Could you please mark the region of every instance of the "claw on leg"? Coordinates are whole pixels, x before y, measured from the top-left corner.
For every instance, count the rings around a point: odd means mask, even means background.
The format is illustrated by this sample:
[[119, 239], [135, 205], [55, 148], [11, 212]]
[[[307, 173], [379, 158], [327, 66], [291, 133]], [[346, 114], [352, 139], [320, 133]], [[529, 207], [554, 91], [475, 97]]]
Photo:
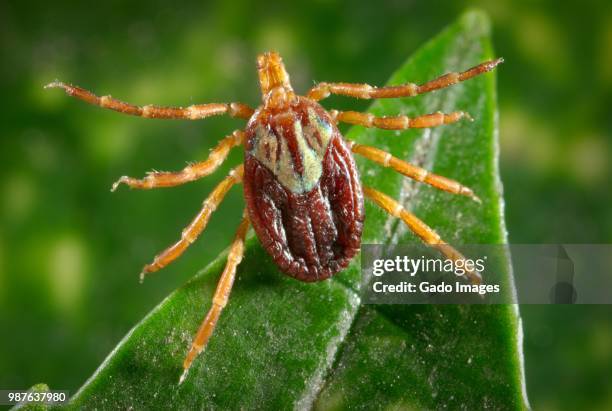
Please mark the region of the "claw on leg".
[[111, 192], [115, 192], [120, 184], [124, 184], [129, 185], [129, 183], [127, 183], [131, 180], [136, 180], [129, 177], [124, 175], [125, 176], [120, 177], [118, 180], [113, 183], [111, 188], [110, 190]]

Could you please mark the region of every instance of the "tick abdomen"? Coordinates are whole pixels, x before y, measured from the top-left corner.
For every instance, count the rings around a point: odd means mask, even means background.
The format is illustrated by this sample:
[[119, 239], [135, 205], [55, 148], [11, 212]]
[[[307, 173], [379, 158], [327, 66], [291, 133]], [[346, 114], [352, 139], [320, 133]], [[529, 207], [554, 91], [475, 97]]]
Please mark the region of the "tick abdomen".
[[247, 127], [245, 158], [244, 187], [247, 206], [254, 229], [263, 246], [282, 270], [292, 277], [304, 281], [318, 281], [328, 278], [347, 266], [349, 262], [359, 249], [364, 217], [362, 191], [357, 171], [350, 151], [337, 128], [328, 115], [317, 103], [309, 99], [297, 97], [293, 104], [278, 111], [263, 109], [255, 114]]

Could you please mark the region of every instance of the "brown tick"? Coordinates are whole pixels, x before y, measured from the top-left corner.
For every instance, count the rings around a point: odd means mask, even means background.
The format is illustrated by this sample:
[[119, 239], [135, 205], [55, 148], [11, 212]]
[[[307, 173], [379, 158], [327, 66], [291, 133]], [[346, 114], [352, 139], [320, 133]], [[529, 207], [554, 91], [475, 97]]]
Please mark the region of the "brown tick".
[[[430, 173], [377, 148], [346, 141], [337, 128], [337, 122], [394, 130], [431, 127], [452, 123], [469, 116], [461, 111], [446, 114], [439, 112], [411, 118], [406, 116], [376, 117], [372, 114], [347, 111], [326, 110], [317, 102], [333, 94], [368, 99], [413, 96], [447, 87], [491, 70], [504, 60], [500, 59], [485, 62], [460, 73], [450, 73], [420, 85], [409, 83], [403, 85], [377, 88], [366, 84], [319, 83], [303, 97], [295, 94], [280, 56], [275, 51], [258, 55], [257, 65], [263, 102], [256, 110], [242, 103], [193, 105], [186, 107], [135, 106], [107, 96], [99, 97], [84, 89], [56, 81], [45, 88], [63, 88], [67, 93], [88, 103], [127, 114], [150, 118], [195, 120], [223, 114], [248, 120], [246, 129], [235, 131], [220, 142], [205, 161], [189, 165], [180, 172], [150, 172], [142, 180], [123, 176], [112, 187], [113, 192], [120, 183], [139, 189], [177, 186], [209, 175], [222, 164], [233, 147], [244, 146], [244, 163], [235, 168], [216, 187], [204, 202], [201, 211], [183, 231], [180, 240], [156, 256], [152, 263], [144, 267], [141, 278], [164, 267], [180, 256], [205, 228], [211, 215], [233, 185], [243, 182], [246, 208], [232, 244], [210, 308], [195, 337], [183, 364], [184, 370], [179, 382], [184, 380], [193, 361], [206, 345], [228, 300], [238, 265], [243, 257], [245, 236], [251, 224], [260, 241], [282, 272], [301, 281], [310, 282], [325, 280], [346, 267], [359, 249], [364, 219], [363, 194], [390, 214], [401, 219], [422, 241], [436, 248], [449, 259], [464, 259], [460, 253], [442, 240], [436, 232], [390, 197], [370, 187], [362, 187], [352, 153], [357, 153], [385, 167], [389, 167], [406, 176], [449, 192], [478, 199], [470, 189], [450, 179]], [[473, 283], [481, 282], [479, 272], [471, 272], [467, 275]]]

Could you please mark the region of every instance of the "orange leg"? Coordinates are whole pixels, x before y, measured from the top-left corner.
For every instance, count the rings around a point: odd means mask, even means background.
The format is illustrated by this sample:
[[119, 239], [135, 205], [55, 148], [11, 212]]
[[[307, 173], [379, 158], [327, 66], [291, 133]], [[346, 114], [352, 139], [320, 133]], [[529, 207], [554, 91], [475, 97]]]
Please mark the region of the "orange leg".
[[[411, 231], [417, 235], [423, 242], [437, 249], [446, 257], [455, 261], [466, 259], [461, 253], [448, 244], [444, 242], [436, 232], [422, 221], [408, 211], [399, 203], [390, 197], [374, 189], [367, 187], [363, 187], [364, 194], [373, 201], [380, 207], [393, 216], [401, 219]], [[482, 280], [481, 274], [476, 271], [466, 271], [467, 276], [473, 284], [480, 284]]]
[[401, 160], [393, 156], [387, 152], [371, 146], [363, 145], [351, 142], [347, 142], [353, 152], [361, 155], [385, 167], [389, 167], [402, 174], [419, 182], [423, 182], [441, 190], [455, 194], [467, 196], [480, 203], [481, 201], [470, 188], [462, 185], [458, 182], [436, 174], [431, 173], [424, 169]]
[[179, 380], [179, 384], [184, 381], [194, 360], [197, 356], [206, 346], [214, 330], [221, 313], [228, 301], [229, 297], [234, 281], [237, 267], [243, 258], [245, 237], [249, 226], [249, 220], [246, 211], [236, 233], [228, 254], [226, 265], [217, 286], [213, 299], [212, 305], [198, 330], [183, 364], [184, 370]]
[[367, 99], [378, 98], [391, 98], [415, 96], [424, 93], [444, 88], [492, 70], [499, 64], [503, 62], [502, 57], [498, 59], [484, 62], [465, 71], [460, 73], [452, 72], [420, 85], [413, 83], [408, 83], [396, 86], [376, 87], [366, 84], [340, 83], [320, 83], [311, 89], [307, 94], [308, 97], [317, 101], [325, 98], [332, 94], [342, 95], [357, 98]]
[[232, 170], [228, 176], [218, 184], [209, 196], [204, 202], [201, 211], [183, 231], [180, 240], [156, 256], [151, 264], [146, 265], [140, 275], [141, 281], [143, 280], [146, 274], [157, 271], [169, 264], [176, 259], [195, 241], [205, 228], [209, 220], [211, 215], [222, 201], [229, 190], [233, 185], [242, 181], [243, 173], [243, 166], [241, 165]]
[[212, 173], [224, 162], [231, 149], [241, 144], [244, 140], [244, 132], [235, 130], [232, 134], [224, 138], [211, 152], [207, 160], [189, 165], [179, 172], [150, 172], [144, 179], [137, 179], [126, 176], [123, 176], [113, 184], [111, 191], [115, 191], [121, 183], [125, 184], [132, 188], [139, 189], [151, 189], [161, 187], [172, 187], [196, 180]]
[[335, 121], [368, 127], [373, 127], [392, 130], [402, 130], [412, 128], [424, 128], [433, 127], [456, 122], [465, 117], [472, 120], [468, 113], [460, 111], [445, 114], [440, 112], [418, 116], [413, 118], [410, 118], [404, 115], [384, 117], [377, 117], [370, 113], [363, 113], [352, 111], [345, 112], [334, 110], [330, 110], [330, 115]]
[[197, 120], [216, 115], [227, 114], [231, 116], [246, 119], [250, 118], [254, 111], [251, 107], [241, 103], [216, 103], [195, 105], [191, 105], [187, 107], [165, 107], [150, 105], [138, 106], [123, 102], [108, 96], [99, 97], [86, 89], [56, 81], [45, 86], [45, 88], [63, 88], [68, 95], [82, 100], [90, 104], [117, 111], [126, 114], [149, 118], [168, 119], [182, 119]]

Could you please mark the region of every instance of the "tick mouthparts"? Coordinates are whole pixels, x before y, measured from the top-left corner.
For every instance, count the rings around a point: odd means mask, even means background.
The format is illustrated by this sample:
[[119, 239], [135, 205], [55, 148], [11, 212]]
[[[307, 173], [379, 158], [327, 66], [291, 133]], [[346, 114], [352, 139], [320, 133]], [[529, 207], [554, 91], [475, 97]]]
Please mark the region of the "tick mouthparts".
[[262, 95], [266, 95], [275, 88], [282, 87], [287, 90], [292, 90], [288, 74], [281, 58], [279, 54], [275, 52], [269, 52], [258, 55], [257, 62], [259, 79]]

